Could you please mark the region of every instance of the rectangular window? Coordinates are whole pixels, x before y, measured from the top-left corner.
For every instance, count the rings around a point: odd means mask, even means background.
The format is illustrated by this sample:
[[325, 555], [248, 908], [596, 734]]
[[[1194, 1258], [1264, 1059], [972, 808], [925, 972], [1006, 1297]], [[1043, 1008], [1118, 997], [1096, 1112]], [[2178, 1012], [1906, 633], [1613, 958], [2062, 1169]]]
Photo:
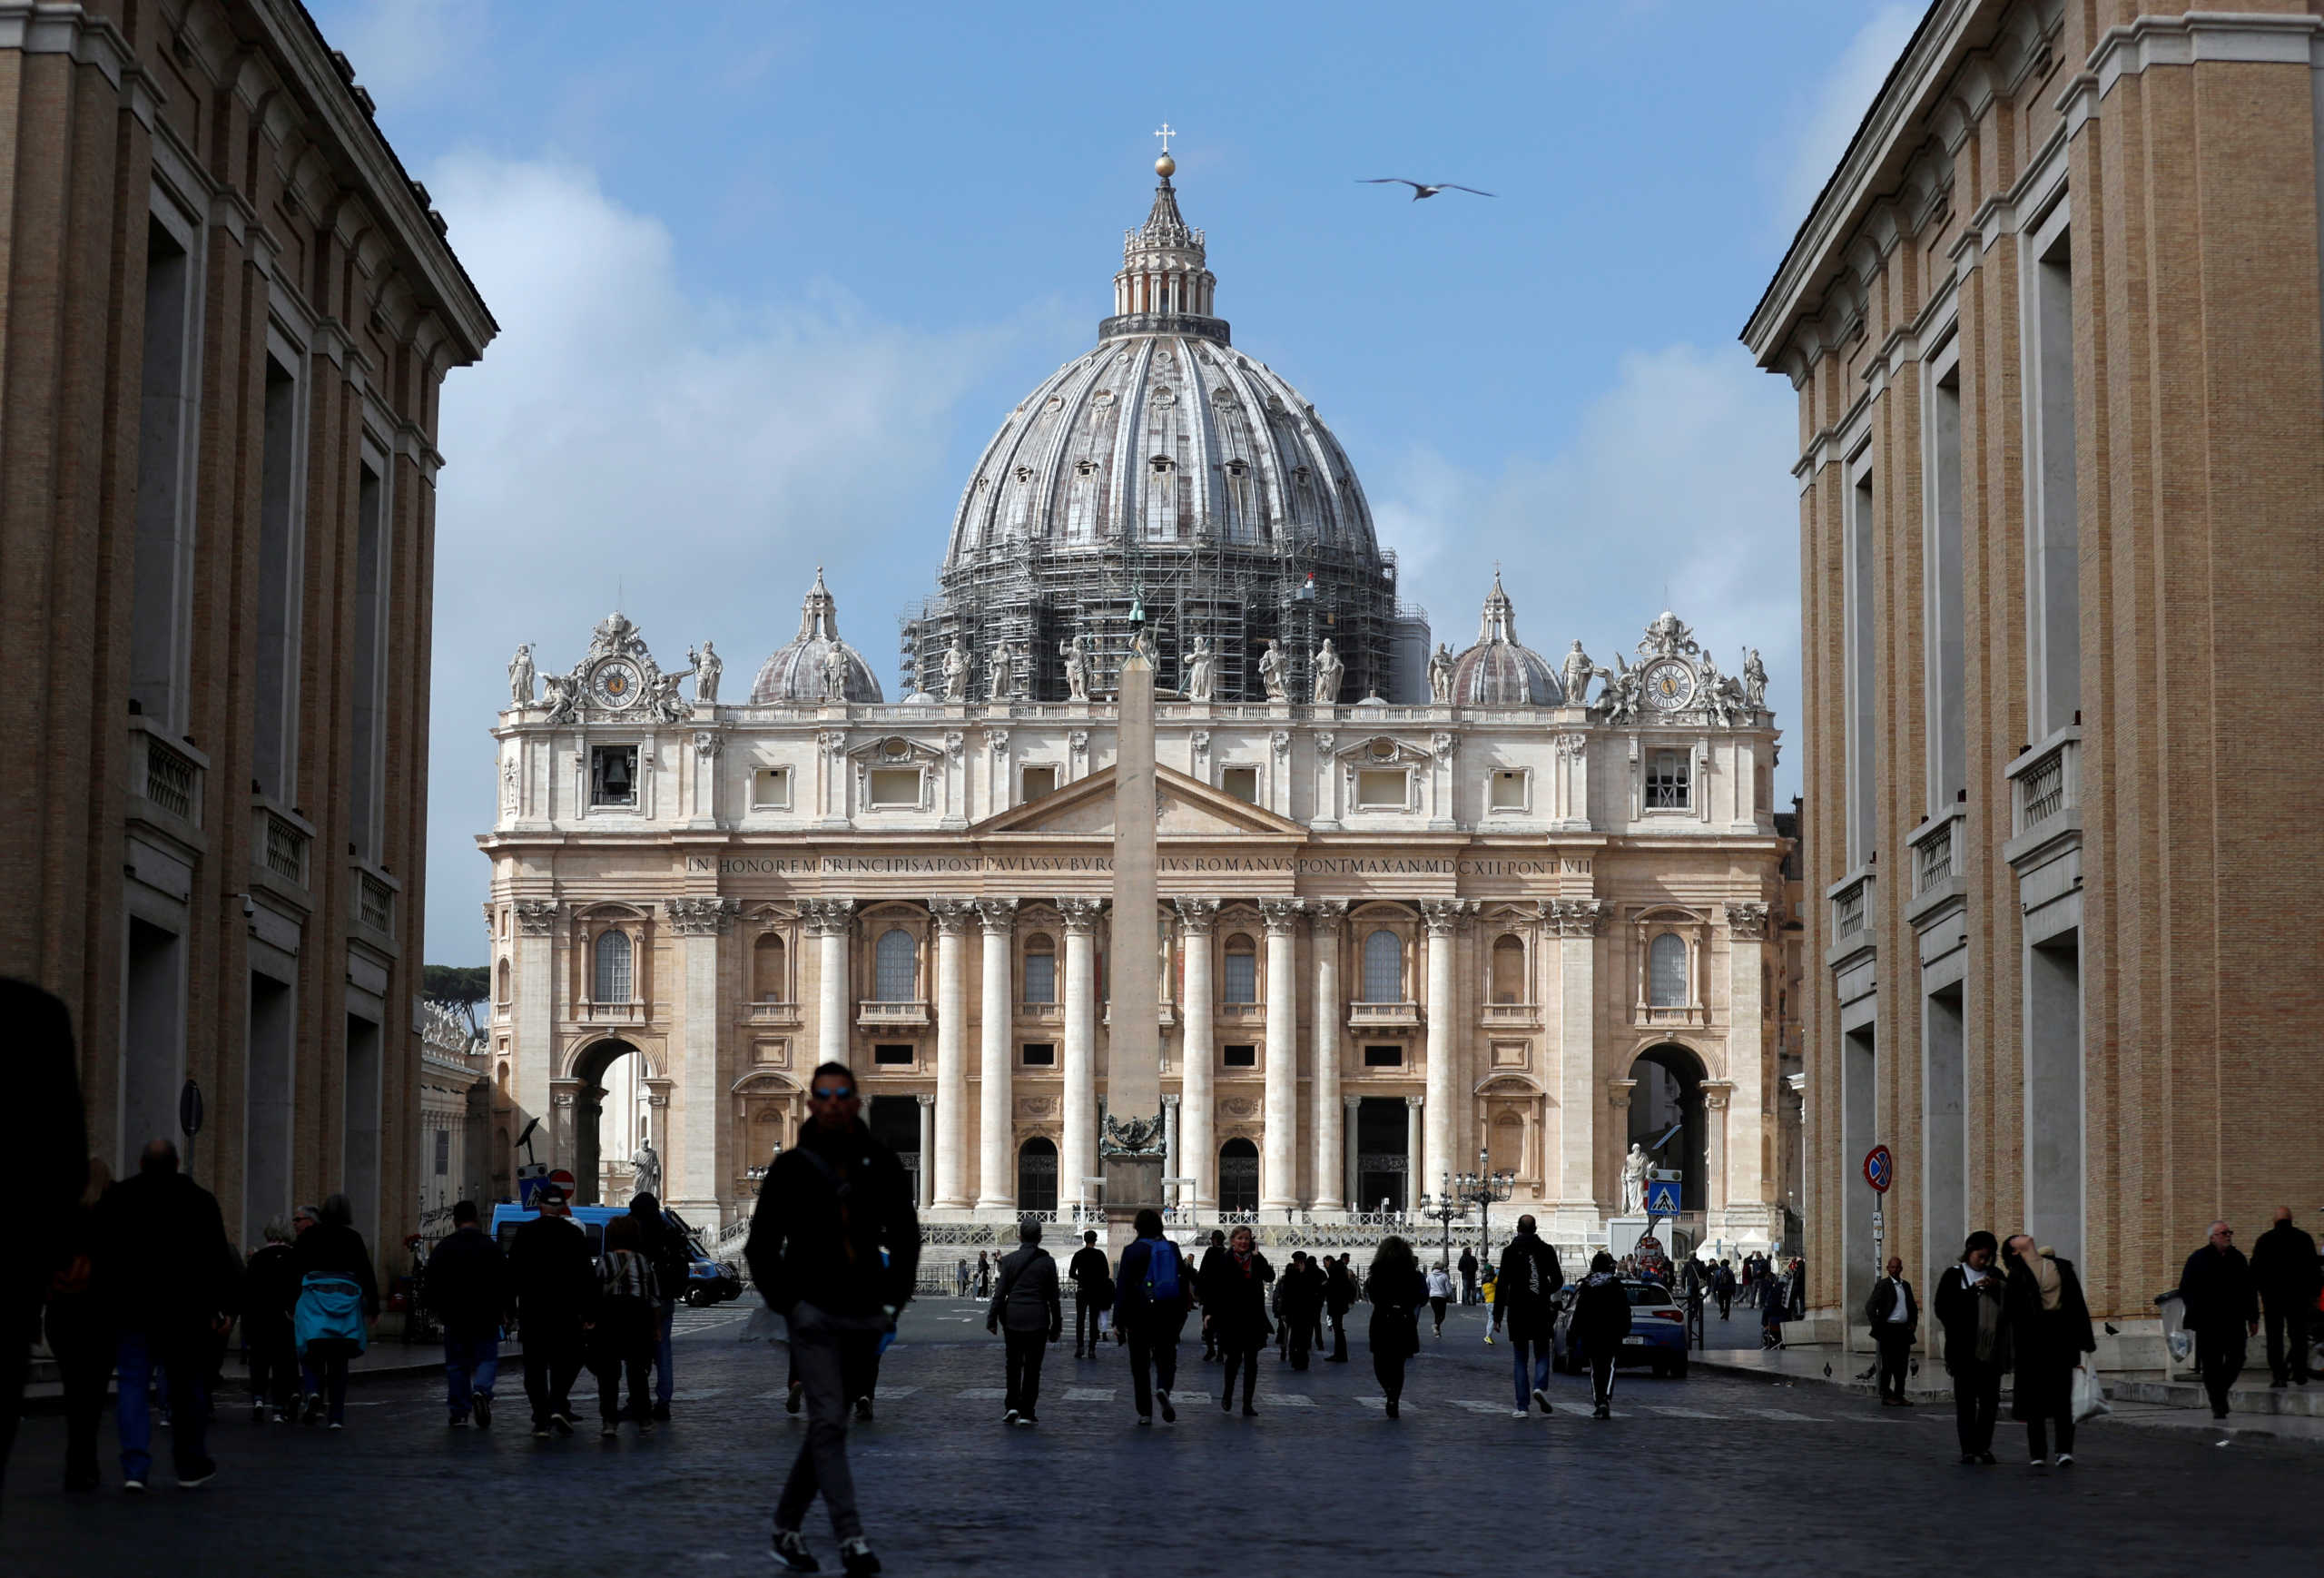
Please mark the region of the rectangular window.
[[1256, 804], [1259, 801], [1258, 769], [1254, 766], [1228, 766], [1222, 771], [1220, 786], [1226, 794], [1249, 804]]
[[1224, 957], [1222, 977], [1224, 1001], [1231, 1005], [1256, 1004], [1256, 954], [1248, 952], [1228, 953]]
[[752, 805], [753, 809], [784, 809], [790, 805], [790, 769], [786, 767], [763, 767], [753, 770], [752, 781]]
[[257, 588], [252, 772], [262, 794], [283, 803], [292, 798], [298, 697], [297, 659], [301, 596], [294, 469], [294, 441], [298, 428], [299, 384], [293, 374], [271, 354], [266, 358]]
[[435, 1133], [434, 1159], [433, 1170], [436, 1177], [448, 1177], [451, 1135], [449, 1130], [438, 1129]]
[[1368, 809], [1403, 809], [1407, 805], [1409, 773], [1403, 769], [1362, 769], [1357, 774], [1357, 803], [1359, 807]]
[[591, 805], [596, 806], [615, 806], [633, 807], [637, 804], [637, 781], [638, 749], [637, 745], [594, 746], [591, 751]]
[[887, 768], [871, 770], [867, 775], [870, 805], [875, 809], [915, 809], [920, 805], [921, 774], [918, 768]]
[[353, 567], [352, 703], [352, 766], [350, 831], [359, 858], [376, 863], [380, 853], [385, 707], [383, 676], [386, 534], [384, 485], [380, 475], [366, 462], [359, 466], [357, 507], [357, 538]]
[[1649, 810], [1684, 810], [1689, 806], [1689, 754], [1683, 750], [1660, 749], [1651, 752], [1646, 787], [1646, 805]]
[[915, 1060], [915, 1047], [911, 1044], [874, 1044], [873, 1061], [877, 1066], [911, 1066]]
[[1364, 1050], [1364, 1066], [1370, 1068], [1396, 1068], [1403, 1065], [1403, 1052], [1401, 1045], [1366, 1045]]
[[1496, 770], [1491, 774], [1490, 790], [1490, 808], [1498, 811], [1522, 811], [1526, 804], [1526, 774], [1520, 770]]
[[1255, 1068], [1256, 1064], [1256, 1048], [1253, 1045], [1226, 1045], [1222, 1050], [1222, 1065], [1228, 1068]]
[[158, 219], [149, 219], [135, 511], [131, 645], [131, 700], [170, 732], [181, 732], [192, 527], [184, 507], [185, 449], [192, 435], [193, 383], [187, 356], [193, 271], [186, 250]]
[[1057, 769], [1053, 766], [1026, 766], [1021, 773], [1021, 801], [1029, 803], [1054, 793], [1057, 786]]
[[1054, 952], [1028, 952], [1024, 960], [1022, 1001], [1028, 1004], [1050, 1005], [1056, 1002], [1056, 957]]
[[1023, 1065], [1029, 1067], [1045, 1067], [1055, 1066], [1055, 1043], [1025, 1043], [1021, 1050]]

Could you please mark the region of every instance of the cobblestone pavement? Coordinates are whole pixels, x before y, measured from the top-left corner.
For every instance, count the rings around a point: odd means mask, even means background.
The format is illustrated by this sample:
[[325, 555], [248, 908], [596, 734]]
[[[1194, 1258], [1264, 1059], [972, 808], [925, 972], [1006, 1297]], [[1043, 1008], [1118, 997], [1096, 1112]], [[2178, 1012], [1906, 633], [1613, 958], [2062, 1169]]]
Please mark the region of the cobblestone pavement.
[[[1955, 1563], [1965, 1540], [1981, 1540], [2011, 1567], [2049, 1557], [2060, 1573], [2279, 1573], [2315, 1568], [2317, 1446], [2091, 1425], [2071, 1470], [2030, 1470], [2021, 1428], [2003, 1421], [2000, 1467], [1958, 1466], [1949, 1408], [1882, 1409], [1859, 1395], [1704, 1373], [1679, 1381], [1624, 1375], [1611, 1423], [1589, 1419], [1585, 1382], [1553, 1376], [1554, 1417], [1512, 1418], [1508, 1346], [1483, 1345], [1482, 1311], [1457, 1311], [1414, 1366], [1402, 1421], [1385, 1420], [1360, 1339], [1349, 1363], [1300, 1372], [1264, 1360], [1256, 1421], [1221, 1415], [1214, 1401], [1219, 1371], [1182, 1346], [1179, 1424], [1136, 1428], [1121, 1349], [1077, 1364], [1066, 1344], [1050, 1350], [1038, 1430], [1000, 1425], [1000, 1352], [971, 1305], [943, 1298], [913, 1307], [883, 1369], [878, 1420], [851, 1436], [869, 1530], [892, 1573], [998, 1573], [1033, 1564], [1076, 1574], [1509, 1573], [1511, 1538], [1527, 1553], [1517, 1567], [1597, 1571], [1659, 1549], [1728, 1574]], [[355, 1390], [345, 1433], [250, 1425], [230, 1405], [212, 1438], [222, 1473], [208, 1488], [180, 1493], [162, 1467], [143, 1498], [124, 1496], [109, 1457], [106, 1490], [69, 1498], [57, 1488], [64, 1424], [53, 1415], [28, 1419], [13, 1460], [0, 1530], [0, 1572], [15, 1578], [64, 1574], [485, 1573], [488, 1575], [764, 1572], [768, 1509], [803, 1428], [781, 1409], [782, 1353], [739, 1341], [740, 1310], [694, 1316], [680, 1346], [677, 1419], [650, 1437], [598, 1441], [586, 1401], [581, 1435], [544, 1445], [528, 1436], [519, 1376], [503, 1382], [495, 1431], [448, 1430], [434, 1382], [383, 1378]], [[837, 1563], [819, 1507], [807, 1531], [830, 1572]]]

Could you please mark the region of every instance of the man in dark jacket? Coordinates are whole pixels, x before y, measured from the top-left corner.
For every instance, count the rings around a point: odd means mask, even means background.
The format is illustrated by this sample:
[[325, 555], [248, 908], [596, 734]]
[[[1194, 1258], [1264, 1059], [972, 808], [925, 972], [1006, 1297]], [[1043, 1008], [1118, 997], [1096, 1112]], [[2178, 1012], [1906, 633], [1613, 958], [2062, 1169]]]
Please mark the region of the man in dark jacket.
[[1994, 1262], [1999, 1245], [1994, 1234], [1981, 1230], [1967, 1236], [1961, 1261], [1942, 1274], [1933, 1310], [1944, 1333], [1944, 1359], [1955, 1388], [1957, 1438], [1963, 1465], [1994, 1463], [1991, 1447], [1997, 1417], [2001, 1378], [2010, 1361], [2006, 1330], [2003, 1323], [2004, 1280]]
[[509, 1300], [507, 1265], [500, 1249], [483, 1230], [476, 1203], [463, 1198], [453, 1206], [454, 1232], [440, 1240], [429, 1256], [424, 1277], [428, 1304], [443, 1325], [449, 1425], [465, 1428], [472, 1414], [478, 1428], [489, 1428], [502, 1320]]
[[2215, 1419], [2228, 1417], [2230, 1389], [2246, 1363], [2248, 1336], [2258, 1333], [2260, 1322], [2258, 1297], [2250, 1263], [2233, 1243], [2233, 1229], [2223, 1219], [2211, 1224], [2207, 1245], [2188, 1257], [2180, 1284], [2185, 1326], [2195, 1334], [2195, 1351]]
[[655, 1421], [668, 1420], [675, 1386], [674, 1365], [675, 1312], [685, 1297], [692, 1277], [693, 1262], [685, 1235], [671, 1223], [655, 1193], [642, 1191], [632, 1198], [627, 1213], [637, 1221], [643, 1251], [655, 1271], [661, 1301], [654, 1311], [655, 1323], [655, 1395], [652, 1415]]
[[1618, 1273], [1611, 1253], [1600, 1250], [1593, 1257], [1590, 1273], [1577, 1290], [1569, 1333], [1570, 1341], [1577, 1341], [1589, 1364], [1593, 1387], [1593, 1418], [1610, 1419], [1610, 1402], [1615, 1372], [1624, 1337], [1630, 1332], [1631, 1310], [1629, 1293]]
[[1292, 1369], [1304, 1371], [1309, 1367], [1313, 1332], [1323, 1305], [1324, 1281], [1319, 1266], [1302, 1252], [1294, 1252], [1291, 1264], [1277, 1285], [1278, 1309], [1287, 1332], [1287, 1355]]
[[988, 1330], [1003, 1335], [1005, 1346], [1005, 1424], [1036, 1425], [1039, 1390], [1046, 1345], [1059, 1339], [1063, 1325], [1059, 1276], [1053, 1258], [1040, 1247], [1041, 1227], [1038, 1219], [1028, 1216], [1019, 1226], [1019, 1248], [1001, 1260], [988, 1317]]
[[1892, 1255], [1866, 1303], [1866, 1315], [1879, 1357], [1879, 1394], [1882, 1405], [1910, 1405], [1905, 1395], [1905, 1385], [1910, 1363], [1910, 1351], [1915, 1341], [1920, 1308], [1909, 1281], [1903, 1277], [1903, 1262]]
[[1084, 1230], [1082, 1247], [1074, 1254], [1068, 1273], [1075, 1287], [1076, 1319], [1076, 1358], [1095, 1357], [1102, 1323], [1101, 1317], [1111, 1299], [1111, 1265], [1104, 1250], [1097, 1244], [1098, 1235], [1094, 1230]]
[[2267, 1355], [2273, 1387], [2283, 1388], [2289, 1384], [2306, 1385], [2309, 1380], [2309, 1330], [2319, 1294], [2324, 1291], [2324, 1268], [2319, 1267], [2316, 1239], [2294, 1225], [2290, 1207], [2280, 1207], [2270, 1229], [2259, 1238], [2250, 1257], [2252, 1277], [2263, 1302]]
[[71, 1256], [71, 1231], [79, 1217], [78, 1203], [89, 1179], [89, 1159], [70, 1016], [60, 999], [27, 982], [0, 979], [0, 1003], [15, 1053], [9, 1064], [13, 1145], [25, 1183], [21, 1207], [30, 1228], [30, 1240], [0, 1275], [0, 1471], [4, 1471], [16, 1426], [34, 1339], [51, 1278]]
[[1461, 1302], [1464, 1307], [1475, 1304], [1478, 1300], [1477, 1278], [1479, 1267], [1479, 1261], [1473, 1250], [1464, 1246], [1456, 1264], [1461, 1281]]
[[754, 1283], [767, 1305], [788, 1321], [793, 1360], [805, 1394], [807, 1435], [775, 1507], [773, 1554], [791, 1571], [816, 1571], [800, 1530], [816, 1494], [823, 1496], [847, 1573], [878, 1572], [879, 1563], [863, 1534], [846, 1451], [847, 1406], [851, 1396], [865, 1396], [880, 1343], [914, 1291], [921, 1237], [909, 1179], [894, 1153], [875, 1140], [859, 1117], [862, 1103], [852, 1073], [844, 1064], [821, 1064], [809, 1084], [811, 1119], [796, 1145], [779, 1156], [763, 1179], [744, 1253]]
[[[1358, 1289], [1349, 1265], [1349, 1256], [1344, 1254], [1335, 1259], [1326, 1258], [1325, 1300], [1333, 1340], [1333, 1350], [1326, 1356], [1326, 1362], [1348, 1363], [1345, 1327], [1345, 1317], [1358, 1296]], [[1473, 1267], [1473, 1256], [1464, 1255]]]
[[536, 1439], [571, 1434], [576, 1421], [568, 1394], [581, 1366], [585, 1350], [584, 1325], [593, 1313], [598, 1285], [587, 1236], [570, 1219], [562, 1189], [551, 1186], [537, 1194], [537, 1216], [517, 1228], [509, 1243], [507, 1273], [525, 1359], [525, 1382]]
[[240, 1294], [241, 1265], [225, 1233], [219, 1204], [212, 1194], [182, 1174], [174, 1143], [158, 1139], [144, 1147], [138, 1175], [113, 1187], [99, 1207], [96, 1277], [118, 1335], [116, 1419], [125, 1489], [143, 1490], [152, 1467], [148, 1386], [157, 1366], [166, 1372], [174, 1467], [181, 1486], [198, 1486], [215, 1475], [216, 1465], [204, 1452], [209, 1406], [207, 1389], [215, 1346], [229, 1327]]
[[1554, 1412], [1547, 1392], [1557, 1307], [1553, 1297], [1565, 1284], [1554, 1248], [1537, 1237], [1535, 1218], [1529, 1214], [1519, 1217], [1516, 1235], [1502, 1255], [1496, 1280], [1492, 1323], [1495, 1331], [1506, 1326], [1512, 1343], [1514, 1379], [1515, 1416], [1528, 1416], [1529, 1404], [1537, 1405], [1544, 1415]]
[[1194, 1301], [1194, 1276], [1175, 1246], [1165, 1238], [1159, 1212], [1148, 1208], [1138, 1212], [1133, 1221], [1137, 1238], [1125, 1248], [1118, 1271], [1114, 1319], [1118, 1331], [1126, 1335], [1138, 1423], [1148, 1425], [1157, 1399], [1165, 1423], [1176, 1422], [1176, 1412], [1169, 1395], [1175, 1387], [1177, 1346], [1185, 1318]]

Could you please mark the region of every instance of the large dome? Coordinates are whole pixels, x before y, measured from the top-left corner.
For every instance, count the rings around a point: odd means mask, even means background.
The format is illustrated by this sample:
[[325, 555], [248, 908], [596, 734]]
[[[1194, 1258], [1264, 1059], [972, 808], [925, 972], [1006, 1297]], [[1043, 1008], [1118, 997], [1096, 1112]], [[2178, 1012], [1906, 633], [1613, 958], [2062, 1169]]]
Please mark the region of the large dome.
[[[835, 600], [826, 587], [819, 565], [815, 582], [804, 599], [799, 632], [793, 639], [769, 656], [754, 679], [750, 700], [754, 704], [842, 699], [849, 702], [879, 703], [884, 700], [881, 685], [867, 660], [837, 632]], [[834, 666], [839, 675], [841, 696], [831, 696]]]
[[1487, 707], [1560, 705], [1564, 699], [1561, 684], [1546, 658], [1520, 642], [1514, 629], [1513, 608], [1496, 569], [1493, 586], [1482, 607], [1478, 642], [1454, 659], [1451, 699], [1455, 705]]

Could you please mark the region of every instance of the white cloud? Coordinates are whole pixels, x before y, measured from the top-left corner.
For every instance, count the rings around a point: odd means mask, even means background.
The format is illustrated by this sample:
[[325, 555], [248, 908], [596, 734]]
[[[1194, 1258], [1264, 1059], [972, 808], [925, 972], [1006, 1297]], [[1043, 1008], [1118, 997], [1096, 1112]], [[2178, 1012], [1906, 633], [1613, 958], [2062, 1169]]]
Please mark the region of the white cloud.
[[317, 20], [332, 46], [346, 54], [361, 84], [387, 113], [423, 102], [487, 57], [484, 41], [492, 22], [485, 0], [353, 0], [341, 5], [316, 5]]
[[1463, 469], [1426, 450], [1410, 454], [1371, 482], [1381, 538], [1399, 550], [1403, 595], [1428, 606], [1436, 639], [1466, 646], [1498, 559], [1524, 641], [1553, 660], [1578, 636], [1600, 664], [1630, 651], [1649, 620], [1666, 607], [1679, 614], [1731, 674], [1746, 645], [1758, 647], [1771, 676], [1770, 704], [1792, 736], [1777, 782], [1780, 795], [1797, 785], [1797, 493], [1786, 462], [1797, 446], [1795, 398], [1787, 384], [1758, 370], [1743, 350], [1677, 345], [1624, 356], [1612, 386], [1586, 407], [1572, 436], [1553, 457], [1518, 457], [1490, 477]]
[[1788, 163], [1780, 176], [1778, 222], [1786, 235], [1801, 222], [1837, 165], [1884, 81], [1908, 42], [1922, 15], [1922, 6], [1891, 3], [1879, 6], [1849, 42], [1815, 94], [1796, 110], [1787, 125]]
[[[464, 154], [441, 161], [427, 173], [456, 247], [502, 327], [480, 364], [450, 374], [442, 402], [430, 801], [429, 961], [458, 963], [483, 957], [479, 915], [489, 873], [472, 839], [494, 820], [494, 751], [487, 731], [506, 698], [505, 665], [517, 641], [534, 641], [543, 671], [576, 662], [592, 626], [619, 600], [667, 667], [706, 636], [726, 661], [725, 695], [746, 692], [758, 663], [795, 629], [798, 604], [819, 562], [828, 565], [844, 629], [885, 676], [892, 670], [893, 616], [925, 577], [929, 489], [940, 487], [955, 404], [1010, 330], [924, 335], [873, 320], [838, 291], [809, 290], [748, 303], [703, 299], [682, 287], [668, 230], [606, 197], [583, 170]], [[894, 577], [882, 547], [907, 536], [918, 547], [908, 581]]]

